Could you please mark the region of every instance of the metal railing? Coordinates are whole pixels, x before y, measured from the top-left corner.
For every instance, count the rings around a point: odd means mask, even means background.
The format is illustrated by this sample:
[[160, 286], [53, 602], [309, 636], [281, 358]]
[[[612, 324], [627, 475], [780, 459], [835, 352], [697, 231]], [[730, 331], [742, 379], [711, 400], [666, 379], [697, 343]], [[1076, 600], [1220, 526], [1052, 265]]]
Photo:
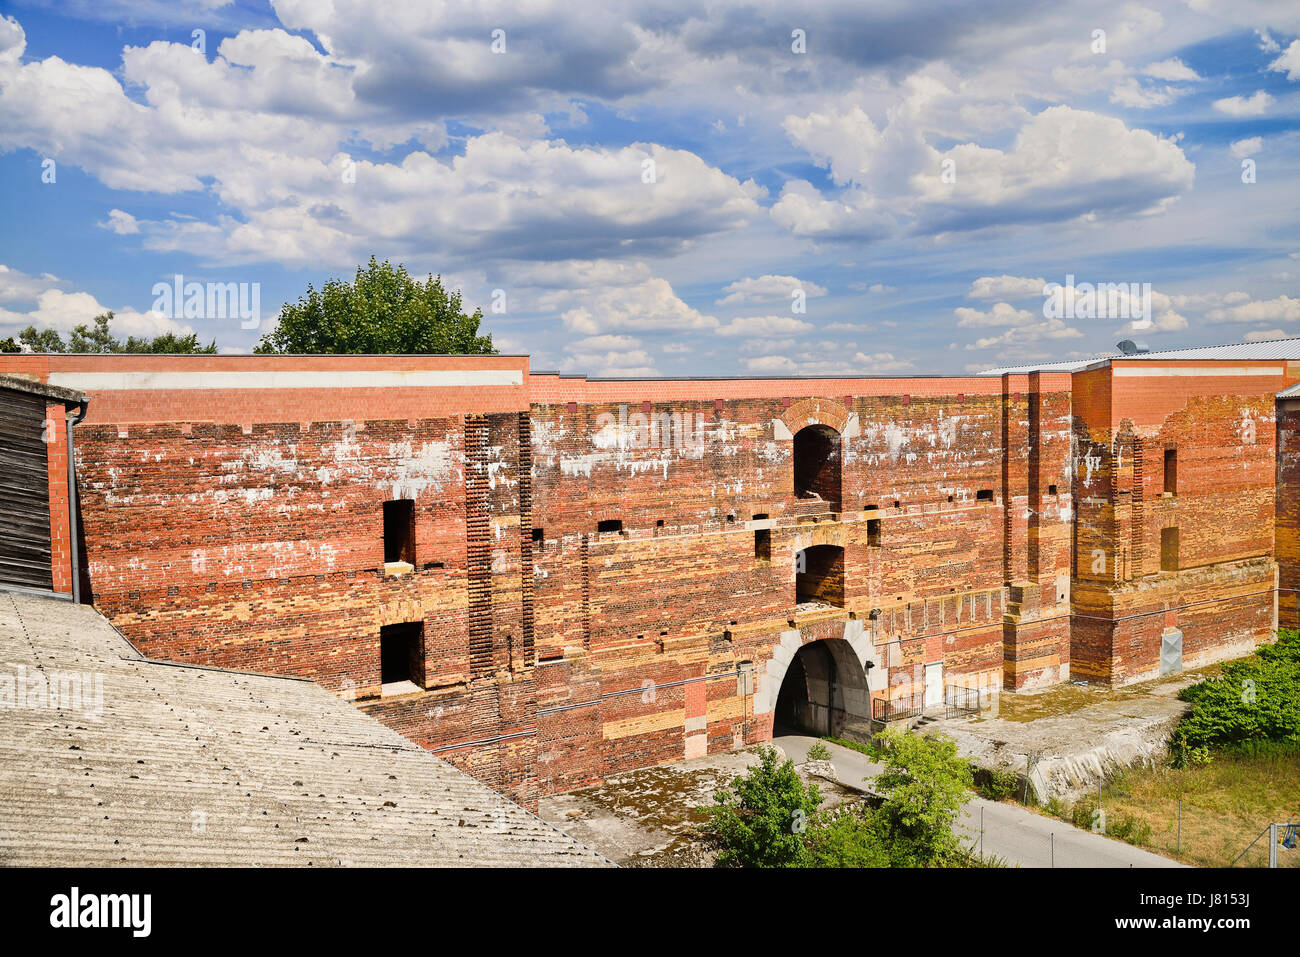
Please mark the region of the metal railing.
[[944, 695], [945, 715], [946, 719], [977, 714], [987, 706], [988, 689], [955, 685], [946, 685]]
[[924, 691], [910, 694], [906, 694], [892, 698], [881, 698], [873, 699], [872, 706], [872, 715], [874, 720], [887, 722], [921, 716], [924, 710]]

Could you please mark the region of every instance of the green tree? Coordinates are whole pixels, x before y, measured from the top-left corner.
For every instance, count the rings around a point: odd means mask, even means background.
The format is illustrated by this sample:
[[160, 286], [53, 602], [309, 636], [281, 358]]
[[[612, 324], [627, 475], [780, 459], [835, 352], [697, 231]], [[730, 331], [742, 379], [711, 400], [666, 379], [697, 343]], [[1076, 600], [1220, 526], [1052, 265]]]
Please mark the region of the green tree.
[[207, 346], [199, 346], [196, 332], [184, 337], [169, 332], [152, 338], [131, 336], [124, 343], [111, 334], [110, 327], [115, 313], [108, 311], [95, 317], [90, 325], [83, 323], [74, 328], [66, 343], [55, 329], [39, 329], [31, 325], [19, 333], [17, 344], [11, 339], [0, 342], [0, 351], [17, 352], [24, 346], [33, 353], [115, 354], [128, 353], [177, 354], [213, 354], [217, 351], [215, 339]]
[[716, 794], [714, 807], [704, 809], [710, 816], [702, 829], [720, 848], [715, 862], [717, 867], [808, 867], [813, 861], [803, 839], [810, 821], [823, 800], [815, 784], [804, 785], [790, 760], [780, 763], [774, 748], [762, 747], [759, 752], [759, 762]]
[[254, 351], [259, 353], [340, 354], [496, 354], [490, 335], [479, 335], [481, 308], [468, 316], [463, 310], [461, 293], [445, 289], [439, 276], [420, 281], [410, 276], [403, 265], [394, 266], [386, 260], [381, 265], [372, 255], [366, 267], [358, 267], [353, 282], [329, 279], [319, 291], [311, 286], [297, 303], [283, 305], [276, 328], [264, 336]]
[[874, 779], [875, 790], [884, 798], [878, 812], [889, 840], [890, 856], [895, 866], [942, 866], [965, 858], [955, 827], [962, 808], [972, 795], [973, 775], [970, 761], [960, 756], [954, 741], [943, 736], [911, 734], [888, 729], [880, 737], [883, 772]]

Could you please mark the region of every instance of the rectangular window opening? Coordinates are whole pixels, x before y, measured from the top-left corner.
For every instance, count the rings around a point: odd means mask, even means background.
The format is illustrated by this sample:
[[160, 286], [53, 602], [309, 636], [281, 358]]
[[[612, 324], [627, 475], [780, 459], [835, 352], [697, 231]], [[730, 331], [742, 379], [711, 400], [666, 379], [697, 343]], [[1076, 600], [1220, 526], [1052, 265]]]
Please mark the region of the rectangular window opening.
[[614, 533], [623, 531], [623, 524], [622, 520], [617, 519], [599, 520], [597, 528], [598, 533]]
[[976, 501], [993, 501], [994, 497], [992, 489], [979, 489], [976, 494]]
[[1179, 567], [1179, 529], [1175, 527], [1161, 529], [1161, 550], [1160, 563], [1161, 571], [1177, 571]]
[[384, 563], [405, 562], [415, 566], [414, 501], [407, 499], [383, 502]]
[[424, 688], [425, 674], [424, 627], [423, 622], [409, 622], [384, 626], [380, 629], [381, 661], [381, 680], [384, 694], [407, 693]]
[[1164, 491], [1172, 495], [1177, 493], [1177, 449], [1165, 449], [1164, 454]]
[[1050, 485], [1049, 484], [1048, 493], [1051, 496], [1058, 496], [1058, 486], [1054, 484]]
[[544, 545], [544, 529], [535, 527], [531, 531], [531, 539], [534, 546], [537, 551], [541, 551]]
[[868, 545], [872, 547], [880, 547], [881, 543], [881, 519], [871, 519], [867, 521], [868, 541]]
[[771, 533], [770, 529], [760, 529], [755, 531], [754, 536], [754, 554], [756, 560], [767, 562], [771, 561]]

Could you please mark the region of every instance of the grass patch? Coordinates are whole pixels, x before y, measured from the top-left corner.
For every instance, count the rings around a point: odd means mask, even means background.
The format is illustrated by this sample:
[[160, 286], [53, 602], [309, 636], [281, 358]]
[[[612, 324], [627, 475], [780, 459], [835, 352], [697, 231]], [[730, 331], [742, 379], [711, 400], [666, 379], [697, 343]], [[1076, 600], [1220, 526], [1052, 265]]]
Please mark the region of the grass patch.
[[[1245, 849], [1268, 822], [1286, 822], [1292, 813], [1300, 809], [1300, 755], [1279, 750], [1251, 755], [1228, 752], [1219, 753], [1211, 763], [1180, 768], [1165, 766], [1128, 769], [1103, 788], [1102, 799], [1107, 834], [1191, 864], [1223, 868]], [[1093, 827], [1098, 798], [1092, 793], [1069, 807], [1055, 800], [1039, 810], [1086, 828]], [[1268, 846], [1264, 837], [1237, 866], [1267, 866]], [[1279, 867], [1300, 867], [1300, 850], [1278, 850]], [[1178, 804], [1182, 802], [1181, 843], [1178, 831]]]

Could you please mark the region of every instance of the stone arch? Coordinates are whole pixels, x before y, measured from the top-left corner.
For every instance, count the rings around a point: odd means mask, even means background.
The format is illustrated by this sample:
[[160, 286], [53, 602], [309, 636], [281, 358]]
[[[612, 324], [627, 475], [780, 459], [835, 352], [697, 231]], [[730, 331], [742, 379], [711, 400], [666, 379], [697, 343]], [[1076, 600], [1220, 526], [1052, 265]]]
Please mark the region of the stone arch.
[[855, 619], [834, 624], [835, 633], [816, 637], [806, 636], [798, 629], [784, 630], [769, 659], [758, 662], [757, 681], [754, 697], [755, 718], [773, 720], [783, 683], [801, 649], [812, 644], [822, 644], [834, 663], [837, 677], [833, 703], [837, 712], [836, 725], [842, 734], [853, 738], [870, 734], [871, 692], [881, 690], [884, 673], [877, 665], [878, 660], [870, 629], [863, 621]]
[[[838, 401], [824, 398], [810, 398], [795, 402], [784, 412], [779, 420], [787, 434], [776, 437], [789, 439], [808, 426], [825, 425], [845, 437], [857, 436], [857, 417]], [[846, 430], [851, 431], [851, 435], [846, 435]]]

